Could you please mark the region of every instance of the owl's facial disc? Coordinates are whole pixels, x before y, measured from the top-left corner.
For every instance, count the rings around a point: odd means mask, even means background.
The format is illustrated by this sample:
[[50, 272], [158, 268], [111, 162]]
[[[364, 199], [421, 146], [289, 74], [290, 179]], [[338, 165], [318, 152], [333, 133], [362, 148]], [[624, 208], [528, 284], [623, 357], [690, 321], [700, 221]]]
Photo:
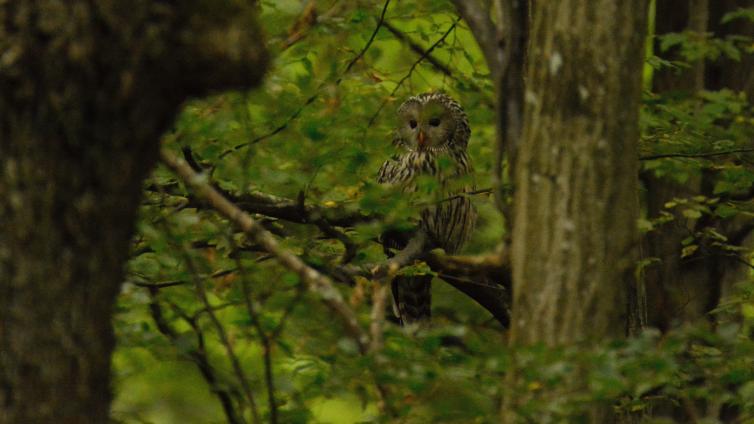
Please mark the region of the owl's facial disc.
[[440, 104], [431, 102], [423, 105], [418, 104], [405, 110], [404, 119], [404, 123], [400, 129], [403, 138], [412, 150], [424, 151], [439, 147], [447, 143], [451, 134], [454, 129], [452, 123], [452, 118], [446, 108]]

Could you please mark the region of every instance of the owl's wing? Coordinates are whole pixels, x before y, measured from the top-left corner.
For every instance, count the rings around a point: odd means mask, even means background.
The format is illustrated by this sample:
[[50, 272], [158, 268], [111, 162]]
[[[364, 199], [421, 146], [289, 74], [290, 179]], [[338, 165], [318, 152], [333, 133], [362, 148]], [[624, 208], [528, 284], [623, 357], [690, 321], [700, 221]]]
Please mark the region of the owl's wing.
[[380, 168], [378, 172], [377, 181], [382, 184], [385, 183], [393, 183], [397, 182], [398, 171], [400, 165], [398, 156], [396, 155], [384, 162]]

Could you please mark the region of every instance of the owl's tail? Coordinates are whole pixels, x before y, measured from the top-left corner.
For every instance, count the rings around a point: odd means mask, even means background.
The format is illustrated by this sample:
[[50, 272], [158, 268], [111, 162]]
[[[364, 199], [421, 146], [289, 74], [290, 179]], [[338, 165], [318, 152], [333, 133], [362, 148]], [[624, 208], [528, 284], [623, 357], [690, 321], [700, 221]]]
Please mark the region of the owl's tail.
[[393, 304], [395, 313], [400, 319], [402, 325], [407, 326], [415, 324], [422, 324], [429, 321], [431, 314], [431, 287], [432, 275], [418, 275], [416, 276], [398, 276], [393, 279], [392, 284]]

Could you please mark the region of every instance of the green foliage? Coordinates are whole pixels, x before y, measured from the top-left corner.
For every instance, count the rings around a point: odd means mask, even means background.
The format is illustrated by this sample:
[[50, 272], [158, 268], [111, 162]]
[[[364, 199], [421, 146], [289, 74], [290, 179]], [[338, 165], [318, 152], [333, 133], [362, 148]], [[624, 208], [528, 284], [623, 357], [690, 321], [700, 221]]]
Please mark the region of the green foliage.
[[[268, 389], [271, 383], [279, 422], [387, 422], [389, 413], [405, 422], [495, 422], [503, 396], [516, 403], [520, 419], [535, 422], [575, 421], [595, 402], [612, 407], [617, 414], [676, 413], [703, 403], [707, 409], [694, 411], [698, 416], [725, 409], [745, 418], [754, 416], [754, 373], [750, 359], [754, 349], [754, 287], [748, 272], [741, 272], [740, 286], [715, 313], [722, 323], [715, 329], [690, 329], [663, 336], [650, 332], [634, 339], [591, 347], [571, 346], [551, 350], [540, 346], [512, 351], [504, 346], [505, 334], [483, 309], [437, 278], [434, 283], [433, 327], [414, 336], [386, 323], [383, 350], [363, 356], [355, 342], [344, 333], [337, 318], [306, 290], [297, 276], [285, 270], [224, 219], [202, 205], [162, 167], [146, 182], [141, 217], [115, 324], [119, 343], [115, 359], [116, 386], [115, 418], [127, 422], [224, 422], [221, 394], [249, 421], [255, 413], [243, 384], [247, 384], [262, 422], [269, 421]], [[268, 42], [277, 56], [262, 88], [250, 93], [227, 93], [188, 104], [163, 144], [176, 152], [187, 146], [215, 185], [236, 196], [256, 191], [294, 200], [328, 214], [357, 212], [382, 219], [362, 222], [343, 230], [358, 248], [353, 264], [368, 265], [385, 260], [376, 239], [386, 228], [411, 229], [423, 197], [409, 198], [374, 182], [379, 165], [394, 152], [390, 142], [394, 110], [406, 96], [440, 88], [459, 100], [468, 113], [473, 131], [470, 147], [477, 188], [490, 187], [493, 166], [494, 110], [489, 72], [468, 28], [461, 21], [431, 54], [453, 72], [449, 77], [421, 58], [384, 27], [360, 60], [348, 65], [368, 43], [383, 5], [365, 1], [317, 3], [315, 25], [301, 1], [261, 1]], [[658, 216], [644, 216], [639, 226], [645, 233], [701, 221], [678, 249], [688, 259], [719, 251], [750, 264], [750, 252], [720, 233], [719, 224], [751, 218], [751, 200], [741, 201], [754, 185], [750, 148], [754, 135], [754, 110], [744, 93], [721, 90], [692, 93], [645, 93], [641, 121], [642, 173], [681, 184], [713, 174], [711, 190], [670, 201]], [[435, 43], [457, 19], [453, 7], [446, 1], [391, 2], [386, 19], [425, 49]], [[346, 246], [314, 225], [258, 216], [286, 248], [317, 268], [339, 263]], [[695, 60], [738, 59], [752, 51], [750, 39], [681, 33], [662, 36], [661, 49], [679, 48], [684, 59], [672, 61], [655, 56], [647, 61], [652, 67], [685, 69]], [[468, 252], [489, 252], [504, 236], [503, 222], [487, 194], [473, 196], [481, 217]], [[357, 278], [353, 287], [339, 286], [365, 328], [370, 321], [372, 282]], [[525, 377], [516, 385], [505, 384], [505, 373], [515, 366]], [[567, 393], [556, 392], [564, 380], [578, 381], [583, 390]], [[640, 268], [659, 266], [659, 258], [644, 258]], [[727, 15], [725, 19], [752, 18], [750, 10]], [[417, 263], [403, 273], [428, 273], [426, 267]], [[211, 366], [211, 383], [202, 372], [202, 360]], [[559, 393], [554, 399], [537, 397], [543, 391]]]

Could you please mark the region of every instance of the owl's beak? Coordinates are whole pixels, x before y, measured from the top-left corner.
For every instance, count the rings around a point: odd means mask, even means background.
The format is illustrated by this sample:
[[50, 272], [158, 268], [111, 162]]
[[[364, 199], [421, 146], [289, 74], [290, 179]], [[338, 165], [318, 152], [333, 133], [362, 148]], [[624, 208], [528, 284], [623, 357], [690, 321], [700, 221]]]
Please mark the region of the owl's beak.
[[418, 141], [418, 145], [419, 149], [423, 149], [425, 146], [426, 141], [426, 137], [423, 131], [420, 130], [418, 133], [417, 139]]

